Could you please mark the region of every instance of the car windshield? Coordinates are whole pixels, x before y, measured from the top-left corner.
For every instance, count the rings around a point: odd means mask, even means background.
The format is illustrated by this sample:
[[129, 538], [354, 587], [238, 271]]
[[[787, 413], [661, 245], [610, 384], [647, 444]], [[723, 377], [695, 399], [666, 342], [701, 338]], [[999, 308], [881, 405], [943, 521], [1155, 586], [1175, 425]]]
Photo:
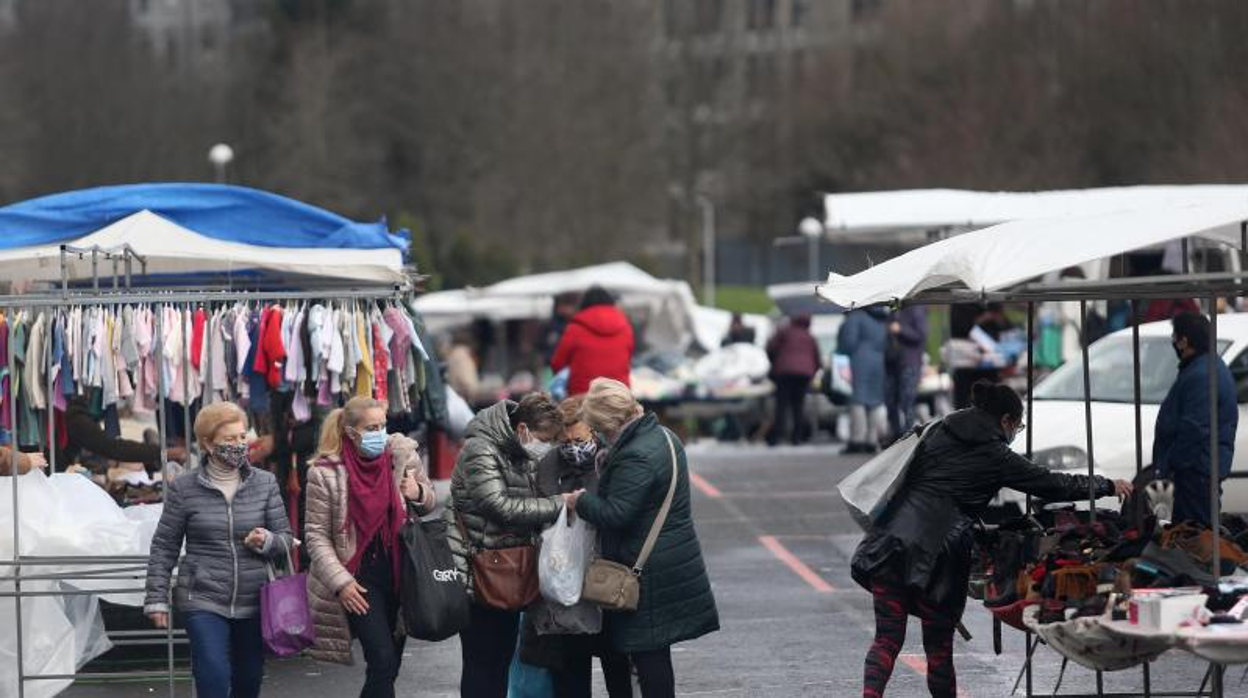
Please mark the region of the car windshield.
[[[1095, 401], [1132, 403], [1134, 399], [1131, 336], [1107, 336], [1089, 347], [1091, 395]], [[1140, 350], [1141, 402], [1147, 404], [1160, 404], [1174, 381], [1179, 369], [1169, 337], [1140, 337]], [[1036, 386], [1035, 398], [1041, 400], [1083, 400], [1082, 357], [1077, 357], [1060, 367]], [[1219, 340], [1219, 354], [1224, 353], [1231, 342]]]

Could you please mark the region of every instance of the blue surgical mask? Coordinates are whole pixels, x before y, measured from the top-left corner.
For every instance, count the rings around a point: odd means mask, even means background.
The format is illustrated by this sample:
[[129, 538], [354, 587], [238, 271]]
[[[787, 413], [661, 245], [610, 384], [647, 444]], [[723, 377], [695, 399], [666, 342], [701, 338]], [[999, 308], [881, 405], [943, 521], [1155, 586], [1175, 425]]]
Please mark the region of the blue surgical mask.
[[386, 447], [388, 439], [388, 434], [384, 431], [369, 431], [361, 434], [358, 448], [361, 455], [368, 459], [373, 459], [379, 457], [384, 451]]

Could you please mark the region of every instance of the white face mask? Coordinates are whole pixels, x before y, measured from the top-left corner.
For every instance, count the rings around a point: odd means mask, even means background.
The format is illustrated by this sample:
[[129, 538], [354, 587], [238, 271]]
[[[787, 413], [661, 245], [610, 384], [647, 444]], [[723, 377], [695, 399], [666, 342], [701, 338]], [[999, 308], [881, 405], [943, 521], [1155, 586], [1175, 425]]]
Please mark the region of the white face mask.
[[534, 441], [523, 445], [523, 448], [532, 460], [540, 460], [551, 450], [552, 446], [550, 443], [539, 441]]

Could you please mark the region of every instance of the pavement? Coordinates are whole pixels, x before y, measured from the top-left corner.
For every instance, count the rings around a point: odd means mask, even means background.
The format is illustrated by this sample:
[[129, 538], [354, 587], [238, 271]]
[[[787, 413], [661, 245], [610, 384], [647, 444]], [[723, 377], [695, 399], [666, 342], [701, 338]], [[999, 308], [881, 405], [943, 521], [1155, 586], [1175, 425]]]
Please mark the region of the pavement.
[[[673, 648], [679, 695], [727, 697], [860, 696], [863, 657], [874, 633], [871, 598], [849, 578], [849, 561], [860, 534], [835, 492], [835, 484], [865, 459], [841, 455], [835, 445], [768, 448], [749, 444], [696, 443], [689, 446], [696, 523], [719, 607], [722, 631]], [[1025, 653], [1023, 634], [1004, 628], [1002, 655], [993, 654], [991, 617], [973, 601], [964, 620], [974, 639], [956, 641], [955, 658], [961, 697], [986, 698], [1009, 696], [1023, 664]], [[356, 696], [362, 681], [362, 662], [353, 668], [296, 659], [269, 662], [264, 696]], [[458, 640], [434, 644], [409, 641], [397, 695], [429, 698], [457, 696], [460, 665]], [[1172, 651], [1152, 665], [1153, 691], [1195, 691], [1207, 667], [1188, 654]], [[925, 661], [915, 620], [889, 688], [889, 696], [926, 696]], [[79, 685], [62, 694], [74, 698], [100, 698], [167, 694], [161, 684]], [[1057, 682], [1062, 659], [1043, 646], [1036, 653], [1034, 684], [1037, 694], [1051, 695]], [[1061, 694], [1096, 694], [1095, 673], [1072, 664], [1065, 672]], [[1103, 676], [1105, 691], [1138, 696], [1143, 684], [1139, 668]], [[1227, 674], [1227, 696], [1248, 696], [1248, 685], [1234, 668]], [[181, 683], [176, 695], [191, 696], [189, 685]], [[595, 695], [606, 695], [600, 684]]]

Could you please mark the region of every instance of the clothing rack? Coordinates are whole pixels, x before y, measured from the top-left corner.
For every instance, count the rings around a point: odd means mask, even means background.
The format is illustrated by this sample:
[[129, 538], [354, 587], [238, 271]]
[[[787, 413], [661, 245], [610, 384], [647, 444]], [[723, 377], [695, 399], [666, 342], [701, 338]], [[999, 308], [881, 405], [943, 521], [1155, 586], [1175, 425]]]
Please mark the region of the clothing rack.
[[[17, 434], [19, 390], [12, 389], [8, 409], [12, 433], [11, 462], [14, 554], [12, 560], [0, 560], [0, 567], [11, 569], [11, 574], [0, 576], [0, 585], [12, 584], [12, 591], [0, 589], [0, 598], [13, 598], [15, 607], [16, 659], [16, 696], [24, 698], [27, 682], [89, 679], [167, 679], [168, 696], [173, 697], [177, 680], [190, 678], [188, 673], [175, 670], [174, 646], [186, 643], [185, 632], [173, 630], [172, 616], [165, 630], [143, 630], [118, 633], [113, 646], [165, 644], [166, 668], [162, 671], [143, 671], [61, 674], [26, 674], [22, 600], [46, 596], [58, 596], [143, 593], [148, 556], [68, 556], [54, 557], [22, 555], [20, 551], [19, 454]], [[61, 247], [61, 286], [59, 293], [47, 292], [25, 295], [0, 295], [0, 308], [58, 310], [78, 306], [189, 305], [200, 304], [325, 300], [330, 302], [399, 300], [412, 291], [406, 283], [367, 287], [268, 291], [187, 289], [179, 287], [132, 288], [134, 262], [138, 262], [145, 275], [147, 262], [127, 245], [115, 249]], [[161, 447], [162, 481], [169, 481], [165, 372], [162, 365], [158, 370], [156, 422]], [[68, 255], [92, 255], [92, 291], [70, 290], [67, 266]], [[23, 589], [23, 580], [56, 583], [103, 579], [116, 580], [116, 588], [89, 591], [57, 588], [50, 591]], [[46, 357], [48, 451], [54, 469], [56, 442], [54, 422], [52, 352], [48, 351]], [[189, 452], [192, 442], [190, 424], [189, 371], [183, 370], [184, 428]], [[155, 313], [154, 356], [164, 356], [163, 312]], [[98, 263], [100, 257], [113, 264], [113, 289], [101, 289]], [[16, 364], [14, 342], [9, 342], [5, 365], [13, 378]], [[184, 341], [181, 359], [189, 366], [189, 342]], [[119, 285], [118, 263], [124, 264], [124, 287]], [[59, 568], [52, 572], [40, 572], [40, 568]]]

